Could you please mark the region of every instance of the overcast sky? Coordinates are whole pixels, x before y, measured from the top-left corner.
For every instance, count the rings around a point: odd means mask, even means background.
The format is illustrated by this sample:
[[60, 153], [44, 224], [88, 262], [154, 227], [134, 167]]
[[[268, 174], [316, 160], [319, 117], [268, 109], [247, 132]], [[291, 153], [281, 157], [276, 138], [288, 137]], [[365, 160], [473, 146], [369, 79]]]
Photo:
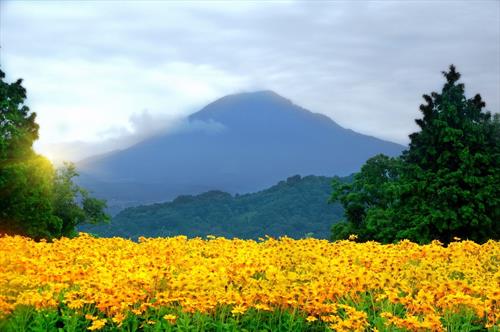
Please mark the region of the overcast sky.
[[500, 1], [400, 1], [264, 1], [246, 2], [86, 1], [0, 1], [0, 65], [10, 81], [22, 77], [28, 92], [28, 104], [37, 114], [41, 129], [37, 150], [54, 158], [64, 153], [72, 159], [130, 144], [160, 130], [167, 130], [181, 122], [180, 118], [198, 110], [209, 102], [228, 94], [246, 91], [269, 89], [312, 111], [326, 114], [343, 126], [359, 132], [406, 144], [408, 134], [416, 130], [414, 119], [420, 116], [421, 95], [441, 88], [444, 80], [440, 73], [453, 62], [461, 73], [469, 96], [480, 92], [490, 111], [498, 113], [500, 104]]

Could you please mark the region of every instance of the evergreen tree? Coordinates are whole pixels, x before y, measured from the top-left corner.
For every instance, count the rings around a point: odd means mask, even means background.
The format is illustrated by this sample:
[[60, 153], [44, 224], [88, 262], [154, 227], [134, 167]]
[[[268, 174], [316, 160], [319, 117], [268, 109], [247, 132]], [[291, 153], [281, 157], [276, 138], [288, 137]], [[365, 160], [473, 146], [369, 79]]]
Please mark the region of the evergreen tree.
[[479, 94], [470, 99], [466, 98], [463, 84], [458, 82], [460, 75], [452, 64], [448, 72], [443, 72], [446, 82], [441, 93], [434, 92], [430, 95], [423, 95], [426, 103], [419, 106], [424, 118], [415, 120], [421, 130], [410, 135], [410, 145], [400, 158], [392, 161], [379, 156], [368, 161], [351, 185], [340, 187], [334, 183], [333, 201], [340, 200], [345, 209], [347, 222], [333, 227], [333, 239], [344, 238], [352, 231], [363, 240], [374, 240], [389, 242], [405, 238], [422, 243], [436, 239], [448, 244], [455, 236], [483, 242], [490, 238], [496, 239], [500, 238], [500, 131], [499, 116], [484, 111], [485, 104]]
[[466, 98], [463, 83], [458, 83], [460, 75], [452, 64], [448, 72], [443, 72], [446, 82], [440, 94], [435, 92], [430, 95], [423, 95], [426, 104], [419, 106], [424, 118], [416, 120], [421, 130], [410, 135], [411, 142], [408, 150], [403, 153], [402, 159], [407, 166], [404, 178], [405, 186], [401, 196], [400, 216], [405, 222], [405, 227], [398, 236], [428, 241], [436, 238], [447, 244], [454, 237], [467, 238], [482, 242], [490, 238], [498, 238], [500, 234], [500, 138], [498, 132], [498, 117], [492, 117], [491, 113], [484, 111], [485, 105], [479, 93], [470, 99]]

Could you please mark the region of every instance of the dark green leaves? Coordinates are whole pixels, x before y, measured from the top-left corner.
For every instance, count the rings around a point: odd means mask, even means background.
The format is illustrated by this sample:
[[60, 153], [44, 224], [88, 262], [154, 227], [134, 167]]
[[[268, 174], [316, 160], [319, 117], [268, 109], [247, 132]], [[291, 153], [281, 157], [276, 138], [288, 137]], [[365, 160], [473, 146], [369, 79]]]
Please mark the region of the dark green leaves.
[[[333, 238], [345, 238], [346, 229], [355, 233], [363, 240], [373, 239], [384, 242], [390, 242], [405, 238], [418, 242], [427, 242], [436, 239], [448, 244], [455, 236], [483, 242], [490, 238], [498, 239], [500, 235], [500, 127], [498, 114], [493, 117], [482, 109], [486, 106], [479, 94], [470, 100], [465, 97], [463, 84], [456, 83], [460, 77], [454, 66], [450, 66], [450, 71], [443, 73], [447, 80], [441, 92], [424, 95], [425, 104], [419, 106], [424, 118], [415, 120], [421, 130], [410, 135], [409, 149], [391, 163], [388, 157], [377, 156], [367, 161], [352, 185], [340, 189], [335, 183], [332, 200], [340, 200], [346, 210], [347, 225], [338, 225], [333, 231]], [[394, 166], [396, 177], [381, 177], [380, 169], [391, 170]]]

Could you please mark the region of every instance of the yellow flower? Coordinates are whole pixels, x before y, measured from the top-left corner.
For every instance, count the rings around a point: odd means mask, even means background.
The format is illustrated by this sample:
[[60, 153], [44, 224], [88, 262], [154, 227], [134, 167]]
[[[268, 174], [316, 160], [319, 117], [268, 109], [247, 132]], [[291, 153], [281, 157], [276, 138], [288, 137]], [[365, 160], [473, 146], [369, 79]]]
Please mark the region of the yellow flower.
[[80, 309], [82, 308], [84, 304], [83, 300], [79, 299], [75, 300], [74, 300], [67, 303], [68, 307], [68, 308], [73, 309]]
[[163, 320], [164, 319], [169, 322], [173, 324], [175, 323], [178, 317], [175, 315], [171, 314], [167, 314], [163, 316]]
[[89, 329], [87, 330], [99, 330], [103, 328], [104, 327], [106, 323], [106, 319], [97, 319], [93, 321], [91, 326], [87, 328]]
[[331, 315], [325, 315], [320, 317], [323, 322], [330, 323], [336, 322], [339, 319], [335, 316]]
[[318, 320], [318, 318], [314, 316], [309, 316], [305, 319], [309, 322], [313, 322]]
[[[81, 312], [85, 307], [93, 307], [97, 310], [84, 316], [96, 331], [107, 323], [98, 317], [104, 315], [120, 327], [129, 312], [141, 317], [145, 325], [151, 323], [145, 315], [146, 311], [169, 307], [182, 307], [185, 313], [199, 312], [211, 315], [219, 306], [229, 306], [233, 315], [243, 315], [248, 308], [267, 311], [283, 308], [304, 312], [306, 320], [319, 319], [337, 331], [361, 331], [369, 329], [367, 312], [356, 310], [368, 293], [378, 306], [382, 301], [400, 305], [406, 314], [402, 317], [387, 312], [380, 314], [389, 328], [417, 330], [444, 331], [442, 324], [444, 312], [458, 314], [465, 309], [479, 316], [483, 325], [494, 326], [500, 319], [498, 308], [500, 292], [492, 280], [497, 280], [499, 275], [497, 260], [500, 242], [492, 240], [480, 245], [466, 240], [454, 242], [445, 247], [438, 240], [424, 246], [404, 240], [396, 244], [383, 245], [375, 242], [355, 243], [355, 235], [348, 241], [331, 242], [309, 238], [298, 240], [284, 237], [279, 239], [267, 237], [259, 241], [221, 238], [192, 239], [182, 236], [167, 238], [144, 238], [139, 242], [118, 238], [97, 239], [83, 233], [74, 239], [65, 238], [51, 242], [37, 242], [18, 236], [0, 236], [0, 316], [9, 315], [17, 305], [31, 306], [37, 310], [56, 308], [61, 297], [67, 306]], [[333, 303], [332, 299], [351, 298], [350, 305]], [[175, 323], [178, 316], [170, 314], [163, 317], [167, 322]]]
[[94, 321], [95, 320], [99, 318], [97, 317], [96, 317], [90, 314], [86, 314], [85, 317], [85, 319]]
[[140, 316], [142, 313], [143, 312], [139, 309], [132, 309], [131, 312], [138, 316]]
[[231, 311], [231, 312], [233, 315], [244, 314], [246, 312], [246, 308], [244, 306], [238, 305], [239, 306], [235, 306]]
[[268, 311], [272, 311], [272, 310], [268, 305], [264, 304], [257, 304], [253, 307], [258, 310]]
[[125, 315], [122, 313], [117, 313], [112, 319], [113, 322], [117, 324], [119, 325], [117, 326], [121, 326], [122, 323], [125, 318]]

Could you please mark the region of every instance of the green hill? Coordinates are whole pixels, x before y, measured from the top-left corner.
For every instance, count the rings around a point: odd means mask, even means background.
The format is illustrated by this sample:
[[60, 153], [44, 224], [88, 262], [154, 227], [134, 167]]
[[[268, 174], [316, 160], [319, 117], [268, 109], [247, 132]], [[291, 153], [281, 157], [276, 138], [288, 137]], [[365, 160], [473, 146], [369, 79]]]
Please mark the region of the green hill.
[[[266, 235], [277, 237], [285, 235], [295, 238], [300, 238], [308, 235], [319, 238], [329, 238], [332, 224], [342, 218], [343, 210], [339, 204], [327, 204], [332, 191], [331, 186], [332, 177], [312, 176], [301, 177], [296, 175], [278, 183], [270, 188], [259, 192], [236, 196], [220, 191], [211, 191], [195, 196], [187, 195], [178, 197], [171, 202], [127, 208], [114, 217], [110, 225], [98, 226], [85, 225], [79, 230], [98, 234], [102, 236], [119, 236], [128, 238], [185, 235], [189, 237], [212, 235], [233, 238], [255, 239]], [[345, 177], [346, 182], [351, 178]]]

